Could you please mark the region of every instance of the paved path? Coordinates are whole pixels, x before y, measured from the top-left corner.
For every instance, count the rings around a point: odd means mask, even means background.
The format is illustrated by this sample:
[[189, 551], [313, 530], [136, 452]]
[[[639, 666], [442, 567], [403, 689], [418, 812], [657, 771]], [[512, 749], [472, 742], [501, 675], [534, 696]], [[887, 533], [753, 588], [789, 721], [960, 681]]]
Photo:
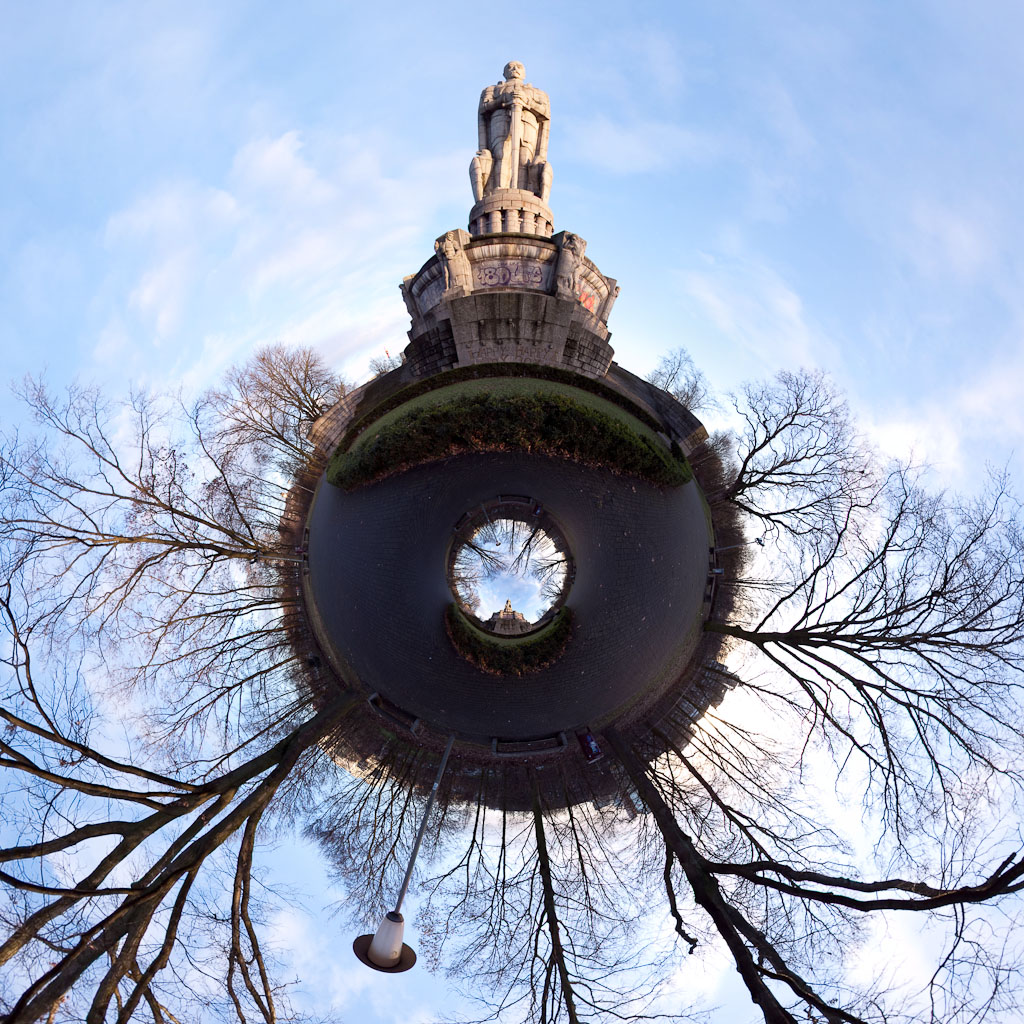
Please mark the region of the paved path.
[[[693, 627], [699, 616], [707, 570], [709, 540], [703, 506], [695, 483], [664, 491], [643, 482], [559, 460], [521, 454], [478, 454], [423, 466], [348, 494], [322, 481], [309, 517], [310, 584], [319, 617], [337, 654], [359, 677], [363, 685], [434, 726], [470, 738], [532, 739], [604, 722], [652, 688], [661, 689], [680, 674], [689, 656]], [[521, 677], [497, 677], [477, 670], [454, 651], [444, 630], [443, 614], [452, 597], [445, 576], [445, 560], [454, 525], [467, 510], [493, 499], [500, 493], [525, 494], [540, 500], [561, 526], [577, 564], [577, 576], [566, 602], [574, 611], [575, 633], [564, 655], [547, 670]]]

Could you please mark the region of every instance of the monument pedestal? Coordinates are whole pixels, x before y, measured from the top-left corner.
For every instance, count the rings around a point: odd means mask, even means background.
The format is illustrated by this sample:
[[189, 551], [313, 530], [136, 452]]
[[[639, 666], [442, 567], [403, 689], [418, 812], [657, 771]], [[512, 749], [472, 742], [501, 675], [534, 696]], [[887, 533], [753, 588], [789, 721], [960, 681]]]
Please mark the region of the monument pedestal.
[[549, 238], [553, 232], [553, 216], [551, 210], [533, 193], [524, 189], [495, 189], [487, 194], [472, 207], [469, 217], [469, 233], [474, 236], [501, 233], [518, 233]]

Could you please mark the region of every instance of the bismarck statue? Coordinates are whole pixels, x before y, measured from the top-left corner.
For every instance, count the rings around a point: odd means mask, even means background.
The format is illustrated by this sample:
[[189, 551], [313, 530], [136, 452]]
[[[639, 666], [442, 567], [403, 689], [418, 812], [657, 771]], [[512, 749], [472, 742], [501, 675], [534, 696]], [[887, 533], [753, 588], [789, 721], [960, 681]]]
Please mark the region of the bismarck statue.
[[550, 102], [546, 93], [524, 81], [525, 71], [522, 62], [509, 61], [503, 71], [504, 81], [483, 89], [478, 106], [478, 149], [470, 164], [470, 176], [475, 204], [470, 215], [470, 234], [475, 235], [497, 233], [522, 233], [549, 237], [553, 231], [551, 213], [547, 206], [551, 189], [552, 171], [547, 159], [550, 112]]
[[552, 172], [546, 160], [550, 113], [550, 102], [546, 93], [523, 81], [525, 71], [523, 63], [511, 61], [503, 68], [504, 81], [483, 89], [478, 109], [479, 149], [471, 163], [470, 172], [474, 198], [477, 202], [496, 189], [518, 189], [530, 191], [546, 204], [549, 200]]
[[477, 112], [477, 151], [469, 166], [474, 200], [466, 228], [451, 229], [436, 239], [433, 258], [401, 282], [402, 295], [411, 318], [410, 343], [403, 353], [405, 371], [410, 378], [428, 377], [461, 366], [504, 363], [556, 366], [597, 380], [607, 377], [613, 356], [607, 320], [619, 288], [614, 278], [606, 277], [586, 254], [587, 241], [569, 230], [554, 232], [552, 214], [547, 204], [553, 174], [546, 156], [551, 125], [548, 95], [525, 81], [523, 64], [512, 60], [505, 65], [503, 81], [482, 89]]

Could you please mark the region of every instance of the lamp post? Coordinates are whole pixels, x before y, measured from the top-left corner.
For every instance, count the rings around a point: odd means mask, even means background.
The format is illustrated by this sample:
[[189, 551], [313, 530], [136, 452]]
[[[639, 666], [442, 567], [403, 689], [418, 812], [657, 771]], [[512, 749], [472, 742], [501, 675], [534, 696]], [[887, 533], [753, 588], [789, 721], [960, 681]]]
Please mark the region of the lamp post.
[[753, 544], [764, 547], [764, 541], [763, 536], [748, 541], [723, 547], [715, 548], [715, 555]]
[[404, 919], [400, 911], [409, 886], [415, 862], [432, 808], [454, 741], [454, 734], [448, 741], [422, 817], [403, 882], [393, 911], [387, 913], [375, 933], [358, 936], [353, 943], [353, 951], [360, 961], [373, 969], [387, 973], [400, 973], [408, 970], [416, 963], [416, 955], [413, 949], [403, 942]]

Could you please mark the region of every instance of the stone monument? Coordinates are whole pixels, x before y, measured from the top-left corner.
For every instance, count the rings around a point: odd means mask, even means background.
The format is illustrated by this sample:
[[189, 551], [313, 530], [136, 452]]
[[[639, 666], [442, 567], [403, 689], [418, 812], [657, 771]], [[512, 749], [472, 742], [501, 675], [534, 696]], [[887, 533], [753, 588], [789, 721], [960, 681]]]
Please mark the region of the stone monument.
[[546, 160], [550, 117], [550, 103], [546, 93], [524, 81], [525, 71], [522, 62], [510, 61], [503, 70], [504, 81], [483, 89], [478, 106], [478, 150], [471, 163], [470, 175], [475, 205], [470, 215], [470, 233], [518, 232], [549, 237], [552, 232], [551, 212], [547, 207], [553, 171]]
[[503, 609], [492, 614], [485, 624], [488, 629], [495, 633], [512, 636], [526, 633], [534, 628], [534, 624], [527, 621], [522, 613], [513, 609], [511, 603], [511, 599], [507, 599]]
[[[363, 694], [372, 724], [351, 760], [375, 759], [380, 728], [403, 731], [404, 741], [439, 748], [455, 732], [465, 764], [503, 764], [502, 758], [577, 758], [573, 732], [591, 733], [664, 705], [685, 733], [709, 698], [690, 684], [698, 624], [710, 609], [708, 569], [713, 540], [697, 485], [666, 486], [571, 455], [543, 454], [528, 435], [542, 427], [524, 422], [522, 432], [509, 425], [507, 447], [450, 451], [442, 460], [410, 462], [351, 492], [330, 480], [314, 488], [299, 480], [289, 495], [289, 523], [301, 524], [295, 543], [308, 552], [300, 591], [316, 658], [350, 689]], [[595, 265], [586, 240], [570, 230], [553, 231], [548, 145], [552, 126], [548, 95], [526, 81], [522, 64], [510, 60], [501, 81], [480, 93], [475, 132], [466, 136], [473, 200], [467, 223], [438, 232], [427, 261], [399, 285], [411, 322], [401, 365], [350, 391], [311, 427], [309, 435], [324, 466], [382, 435], [363, 432], [392, 413], [410, 437], [430, 434], [413, 413], [427, 409], [444, 420], [458, 404], [527, 394], [541, 407], [593, 407], [656, 451], [689, 453], [708, 435], [698, 420], [672, 397], [614, 362], [607, 321], [620, 288]], [[531, 539], [542, 524], [567, 566], [556, 612], [531, 621], [508, 600], [485, 620], [453, 614], [462, 598], [451, 579], [458, 540], [499, 517], [523, 522]], [[482, 625], [490, 663], [486, 669], [456, 639], [460, 621], [469, 630]], [[532, 806], [524, 789], [522, 805], [503, 787], [502, 806]], [[553, 805], [576, 798], [561, 789], [545, 796]], [[611, 774], [601, 785], [617, 793], [620, 782]], [[465, 786], [478, 785], [475, 767], [464, 775]]]
[[525, 81], [524, 66], [512, 60], [504, 68], [503, 81], [483, 88], [478, 105], [477, 150], [469, 168], [474, 202], [467, 229], [448, 230], [435, 241], [435, 257], [400, 284], [412, 323], [404, 360], [412, 377], [424, 377], [460, 366], [512, 362], [558, 366], [596, 379], [608, 374], [613, 354], [606, 322], [619, 289], [615, 280], [604, 276], [585, 255], [587, 242], [572, 232], [553, 233], [553, 217], [548, 205], [553, 174], [546, 155], [550, 130], [550, 102], [546, 93]]

